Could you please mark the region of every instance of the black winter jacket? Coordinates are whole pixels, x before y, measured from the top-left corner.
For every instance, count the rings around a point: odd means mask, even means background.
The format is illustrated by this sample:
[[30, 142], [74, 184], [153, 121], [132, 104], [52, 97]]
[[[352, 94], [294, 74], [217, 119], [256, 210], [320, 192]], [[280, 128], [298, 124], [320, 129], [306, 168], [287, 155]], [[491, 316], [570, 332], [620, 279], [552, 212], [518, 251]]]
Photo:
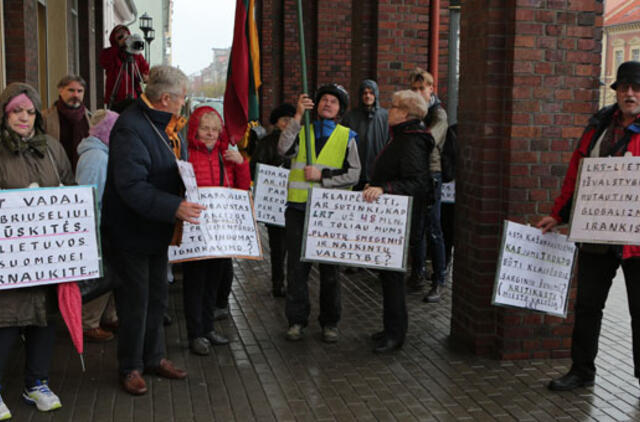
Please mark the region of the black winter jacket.
[[372, 186], [382, 187], [384, 193], [402, 195], [409, 195], [414, 197], [414, 201], [427, 201], [429, 191], [432, 196], [432, 187], [429, 182], [431, 179], [429, 171], [429, 157], [434, 147], [434, 140], [420, 120], [411, 120], [391, 127], [391, 139], [376, 159], [370, 184]]
[[278, 152], [278, 143], [281, 132], [279, 129], [274, 129], [270, 134], [258, 141], [256, 148], [251, 157], [250, 166], [251, 176], [252, 180], [255, 180], [255, 170], [258, 163], [266, 164], [278, 167], [279, 166], [283, 166], [286, 168], [290, 168], [290, 164], [291, 160], [283, 158]]
[[[151, 109], [139, 98], [135, 103], [125, 110], [116, 122], [111, 132], [107, 176], [103, 199], [102, 232], [115, 247], [140, 253], [160, 253], [166, 250], [171, 240], [176, 219], [175, 214], [183, 198], [180, 193], [183, 186], [177, 167], [176, 158], [170, 148], [170, 141], [165, 133], [165, 129], [173, 114]], [[187, 160], [186, 144], [181, 141], [181, 159]], [[145, 112], [163, 137], [162, 140], [145, 117]]]

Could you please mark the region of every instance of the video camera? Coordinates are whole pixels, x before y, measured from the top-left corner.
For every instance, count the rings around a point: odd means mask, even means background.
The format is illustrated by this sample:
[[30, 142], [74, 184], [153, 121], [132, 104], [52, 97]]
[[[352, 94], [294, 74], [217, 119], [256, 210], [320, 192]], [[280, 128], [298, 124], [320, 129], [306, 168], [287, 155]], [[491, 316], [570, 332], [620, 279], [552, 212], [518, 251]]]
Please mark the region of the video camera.
[[124, 47], [126, 53], [133, 55], [140, 54], [144, 51], [145, 42], [141, 35], [137, 34], [131, 34], [127, 36], [126, 35]]

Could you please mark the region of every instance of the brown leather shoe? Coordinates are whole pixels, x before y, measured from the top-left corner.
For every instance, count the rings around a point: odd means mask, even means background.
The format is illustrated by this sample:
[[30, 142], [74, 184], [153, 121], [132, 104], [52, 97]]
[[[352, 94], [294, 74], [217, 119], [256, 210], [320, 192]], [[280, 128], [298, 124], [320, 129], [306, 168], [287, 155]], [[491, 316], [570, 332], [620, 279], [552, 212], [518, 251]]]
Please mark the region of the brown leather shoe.
[[149, 368], [148, 371], [159, 376], [170, 379], [184, 379], [187, 375], [186, 371], [176, 368], [171, 361], [163, 358], [160, 363], [157, 367]]
[[114, 337], [113, 333], [106, 331], [99, 327], [95, 328], [83, 331], [83, 335], [85, 340], [91, 342], [106, 342], [112, 340]]
[[134, 395], [141, 395], [146, 393], [147, 389], [146, 384], [139, 371], [134, 370], [120, 377], [121, 384], [124, 390], [128, 393]]

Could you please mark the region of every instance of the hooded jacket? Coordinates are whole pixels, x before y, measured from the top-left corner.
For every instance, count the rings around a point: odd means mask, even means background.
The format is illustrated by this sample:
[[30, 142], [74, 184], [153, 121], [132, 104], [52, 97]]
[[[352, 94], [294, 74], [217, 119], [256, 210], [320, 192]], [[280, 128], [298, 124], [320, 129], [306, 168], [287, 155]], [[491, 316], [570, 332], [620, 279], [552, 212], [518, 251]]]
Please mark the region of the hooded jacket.
[[[125, 100], [127, 96], [127, 87], [131, 87], [131, 72], [125, 72], [123, 66], [127, 54], [119, 48], [115, 35], [120, 29], [124, 29], [130, 34], [129, 29], [123, 25], [116, 25], [111, 32], [109, 39], [111, 46], [102, 50], [100, 54], [100, 65], [105, 69], [106, 75], [106, 81], [104, 103], [108, 104], [114, 89], [115, 83], [121, 68], [123, 68], [122, 76], [119, 84], [118, 91], [113, 102], [116, 103]], [[149, 73], [149, 65], [144, 58], [142, 54], [137, 54], [133, 56], [135, 62], [142, 76]], [[141, 92], [140, 80], [136, 76], [134, 88], [133, 99], [137, 98]]]
[[[389, 139], [388, 111], [379, 105], [379, 89], [377, 83], [372, 80], [366, 79], [360, 85], [358, 98], [360, 102], [358, 108], [353, 109], [346, 113], [341, 123], [357, 133], [357, 144], [360, 163], [362, 167], [360, 175], [360, 184], [364, 184], [370, 180], [372, 175], [373, 164], [377, 156]], [[375, 96], [375, 102], [369, 110], [362, 102], [362, 94], [366, 88], [371, 89]]]
[[[74, 181], [69, 161], [61, 143], [46, 134], [47, 154], [41, 155], [30, 148], [20, 152], [9, 151], [4, 144], [0, 142], [0, 189], [13, 189], [26, 188], [32, 183], [37, 183], [41, 187], [52, 187], [60, 184], [73, 185]], [[0, 294], [0, 327], [35, 325], [40, 326], [47, 326], [47, 315], [55, 312], [58, 305], [53, 286], [38, 286], [4, 290]], [[26, 94], [33, 103], [37, 111], [35, 124], [36, 132], [43, 133], [42, 120], [40, 113], [41, 102], [37, 93], [31, 86], [21, 83], [12, 83], [7, 86], [0, 96], [0, 120], [3, 124], [0, 130], [4, 131], [4, 110], [10, 99], [22, 93]]]
[[[249, 162], [245, 159], [242, 164], [237, 164], [231, 161], [225, 160], [223, 157], [229, 146], [229, 139], [225, 130], [221, 131], [219, 137], [212, 150], [210, 151], [203, 142], [197, 139], [197, 132], [202, 116], [208, 113], [213, 112], [222, 120], [219, 113], [212, 107], [204, 106], [196, 109], [189, 119], [187, 135], [188, 142], [189, 160], [192, 163], [198, 186], [223, 186], [248, 190], [250, 186], [251, 180], [249, 172]], [[221, 170], [223, 179], [221, 182]]]

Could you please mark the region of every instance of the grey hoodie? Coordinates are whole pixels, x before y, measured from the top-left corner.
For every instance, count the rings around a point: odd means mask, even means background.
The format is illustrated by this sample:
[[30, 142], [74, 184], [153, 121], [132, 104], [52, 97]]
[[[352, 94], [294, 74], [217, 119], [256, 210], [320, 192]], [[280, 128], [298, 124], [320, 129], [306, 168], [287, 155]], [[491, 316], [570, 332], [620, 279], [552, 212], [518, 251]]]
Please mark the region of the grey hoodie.
[[[361, 83], [358, 94], [359, 104], [358, 108], [353, 109], [346, 113], [341, 124], [350, 128], [358, 134], [358, 152], [362, 169], [360, 175], [360, 185], [370, 181], [373, 170], [374, 163], [377, 156], [389, 140], [388, 115], [388, 111], [379, 105], [379, 91], [377, 83], [371, 79], [366, 79]], [[368, 110], [362, 103], [362, 94], [365, 88], [369, 88], [374, 92], [375, 100], [373, 107]]]

